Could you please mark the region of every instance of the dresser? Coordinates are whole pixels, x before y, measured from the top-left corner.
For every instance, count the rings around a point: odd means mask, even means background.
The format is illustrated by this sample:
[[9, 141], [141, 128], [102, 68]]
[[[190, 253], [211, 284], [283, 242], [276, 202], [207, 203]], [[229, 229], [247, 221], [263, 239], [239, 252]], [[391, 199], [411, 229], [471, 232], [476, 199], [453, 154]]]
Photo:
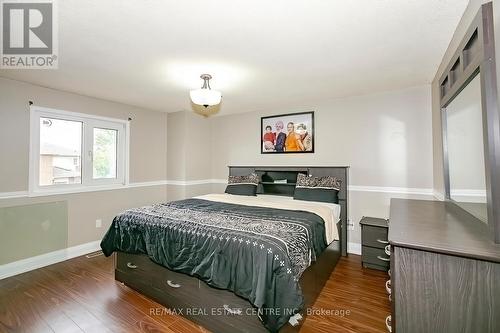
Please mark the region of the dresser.
[[391, 269], [391, 315], [387, 322], [393, 332], [401, 333], [468, 332], [475, 333], [500, 332], [500, 245], [494, 243], [490, 238], [487, 226], [452, 203], [437, 201], [391, 199], [389, 234]]
[[362, 245], [362, 263], [363, 267], [387, 271], [389, 267], [388, 244], [388, 220], [379, 218], [367, 217], [363, 217], [360, 222], [361, 227]]

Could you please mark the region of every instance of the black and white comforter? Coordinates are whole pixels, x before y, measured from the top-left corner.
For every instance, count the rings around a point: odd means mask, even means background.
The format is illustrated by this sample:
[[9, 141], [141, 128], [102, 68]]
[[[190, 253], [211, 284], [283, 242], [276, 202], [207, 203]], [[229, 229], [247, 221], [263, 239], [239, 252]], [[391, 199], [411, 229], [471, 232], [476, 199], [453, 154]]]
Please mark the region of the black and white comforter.
[[214, 287], [231, 290], [236, 294], [247, 299], [256, 307], [262, 310], [260, 317], [264, 325], [271, 331], [276, 331], [287, 322], [291, 314], [298, 312], [303, 306], [303, 297], [298, 281], [302, 273], [326, 247], [324, 219], [310, 212], [248, 206], [197, 199], [189, 199], [168, 203], [127, 210], [116, 217], [101, 244], [104, 253], [107, 257], [115, 251], [146, 254], [155, 262], [172, 270], [198, 277]]

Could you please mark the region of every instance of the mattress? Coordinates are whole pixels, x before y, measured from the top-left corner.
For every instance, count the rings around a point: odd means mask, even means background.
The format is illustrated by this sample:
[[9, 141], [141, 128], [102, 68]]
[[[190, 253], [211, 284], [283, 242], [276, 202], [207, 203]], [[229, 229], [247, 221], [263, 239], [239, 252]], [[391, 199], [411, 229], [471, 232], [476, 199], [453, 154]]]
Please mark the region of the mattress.
[[115, 251], [146, 255], [155, 262], [171, 270], [197, 277], [213, 287], [229, 290], [246, 299], [259, 310], [259, 317], [266, 328], [275, 332], [288, 321], [290, 316], [302, 310], [304, 302], [299, 280], [303, 272], [327, 247], [325, 217], [328, 221], [333, 213], [330, 206], [294, 201], [290, 202], [283, 198], [254, 198], [252, 203], [241, 198], [213, 195], [130, 209], [116, 216], [101, 243], [102, 252], [108, 257]]
[[327, 244], [339, 239], [337, 224], [340, 220], [341, 206], [338, 204], [312, 201], [294, 200], [293, 197], [276, 195], [266, 195], [262, 194], [255, 196], [234, 195], [225, 193], [223, 194], [210, 194], [194, 197], [200, 199], [221, 202], [243, 205], [273, 208], [290, 210], [303, 211], [313, 213], [319, 216], [324, 220], [326, 237]]

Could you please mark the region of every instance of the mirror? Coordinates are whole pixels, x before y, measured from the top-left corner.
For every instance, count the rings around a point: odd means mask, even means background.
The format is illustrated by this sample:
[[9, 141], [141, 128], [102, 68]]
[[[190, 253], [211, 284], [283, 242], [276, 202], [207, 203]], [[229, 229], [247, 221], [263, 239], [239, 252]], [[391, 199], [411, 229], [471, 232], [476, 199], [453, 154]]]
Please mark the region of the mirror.
[[480, 74], [477, 74], [465, 87], [448, 105], [444, 110], [444, 121], [446, 121], [446, 128], [445, 135], [448, 164], [449, 182], [449, 197], [461, 207], [482, 221], [488, 224], [484, 149], [483, 118], [481, 100], [481, 91]]

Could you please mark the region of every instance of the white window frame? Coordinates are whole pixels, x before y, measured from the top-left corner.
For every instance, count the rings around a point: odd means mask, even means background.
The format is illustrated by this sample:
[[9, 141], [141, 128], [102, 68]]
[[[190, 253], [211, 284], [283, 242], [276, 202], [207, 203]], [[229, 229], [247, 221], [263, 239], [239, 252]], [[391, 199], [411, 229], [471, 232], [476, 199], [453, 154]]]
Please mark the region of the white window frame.
[[[29, 195], [34, 196], [86, 192], [99, 190], [123, 188], [129, 185], [129, 141], [130, 126], [127, 120], [104, 117], [49, 108], [32, 105], [30, 108], [30, 147], [29, 170]], [[62, 184], [39, 186], [40, 160], [40, 117], [82, 122], [81, 177], [81, 184]], [[113, 129], [117, 131], [117, 145], [116, 178], [108, 179], [93, 179], [93, 161], [92, 157], [93, 143], [93, 128]]]

